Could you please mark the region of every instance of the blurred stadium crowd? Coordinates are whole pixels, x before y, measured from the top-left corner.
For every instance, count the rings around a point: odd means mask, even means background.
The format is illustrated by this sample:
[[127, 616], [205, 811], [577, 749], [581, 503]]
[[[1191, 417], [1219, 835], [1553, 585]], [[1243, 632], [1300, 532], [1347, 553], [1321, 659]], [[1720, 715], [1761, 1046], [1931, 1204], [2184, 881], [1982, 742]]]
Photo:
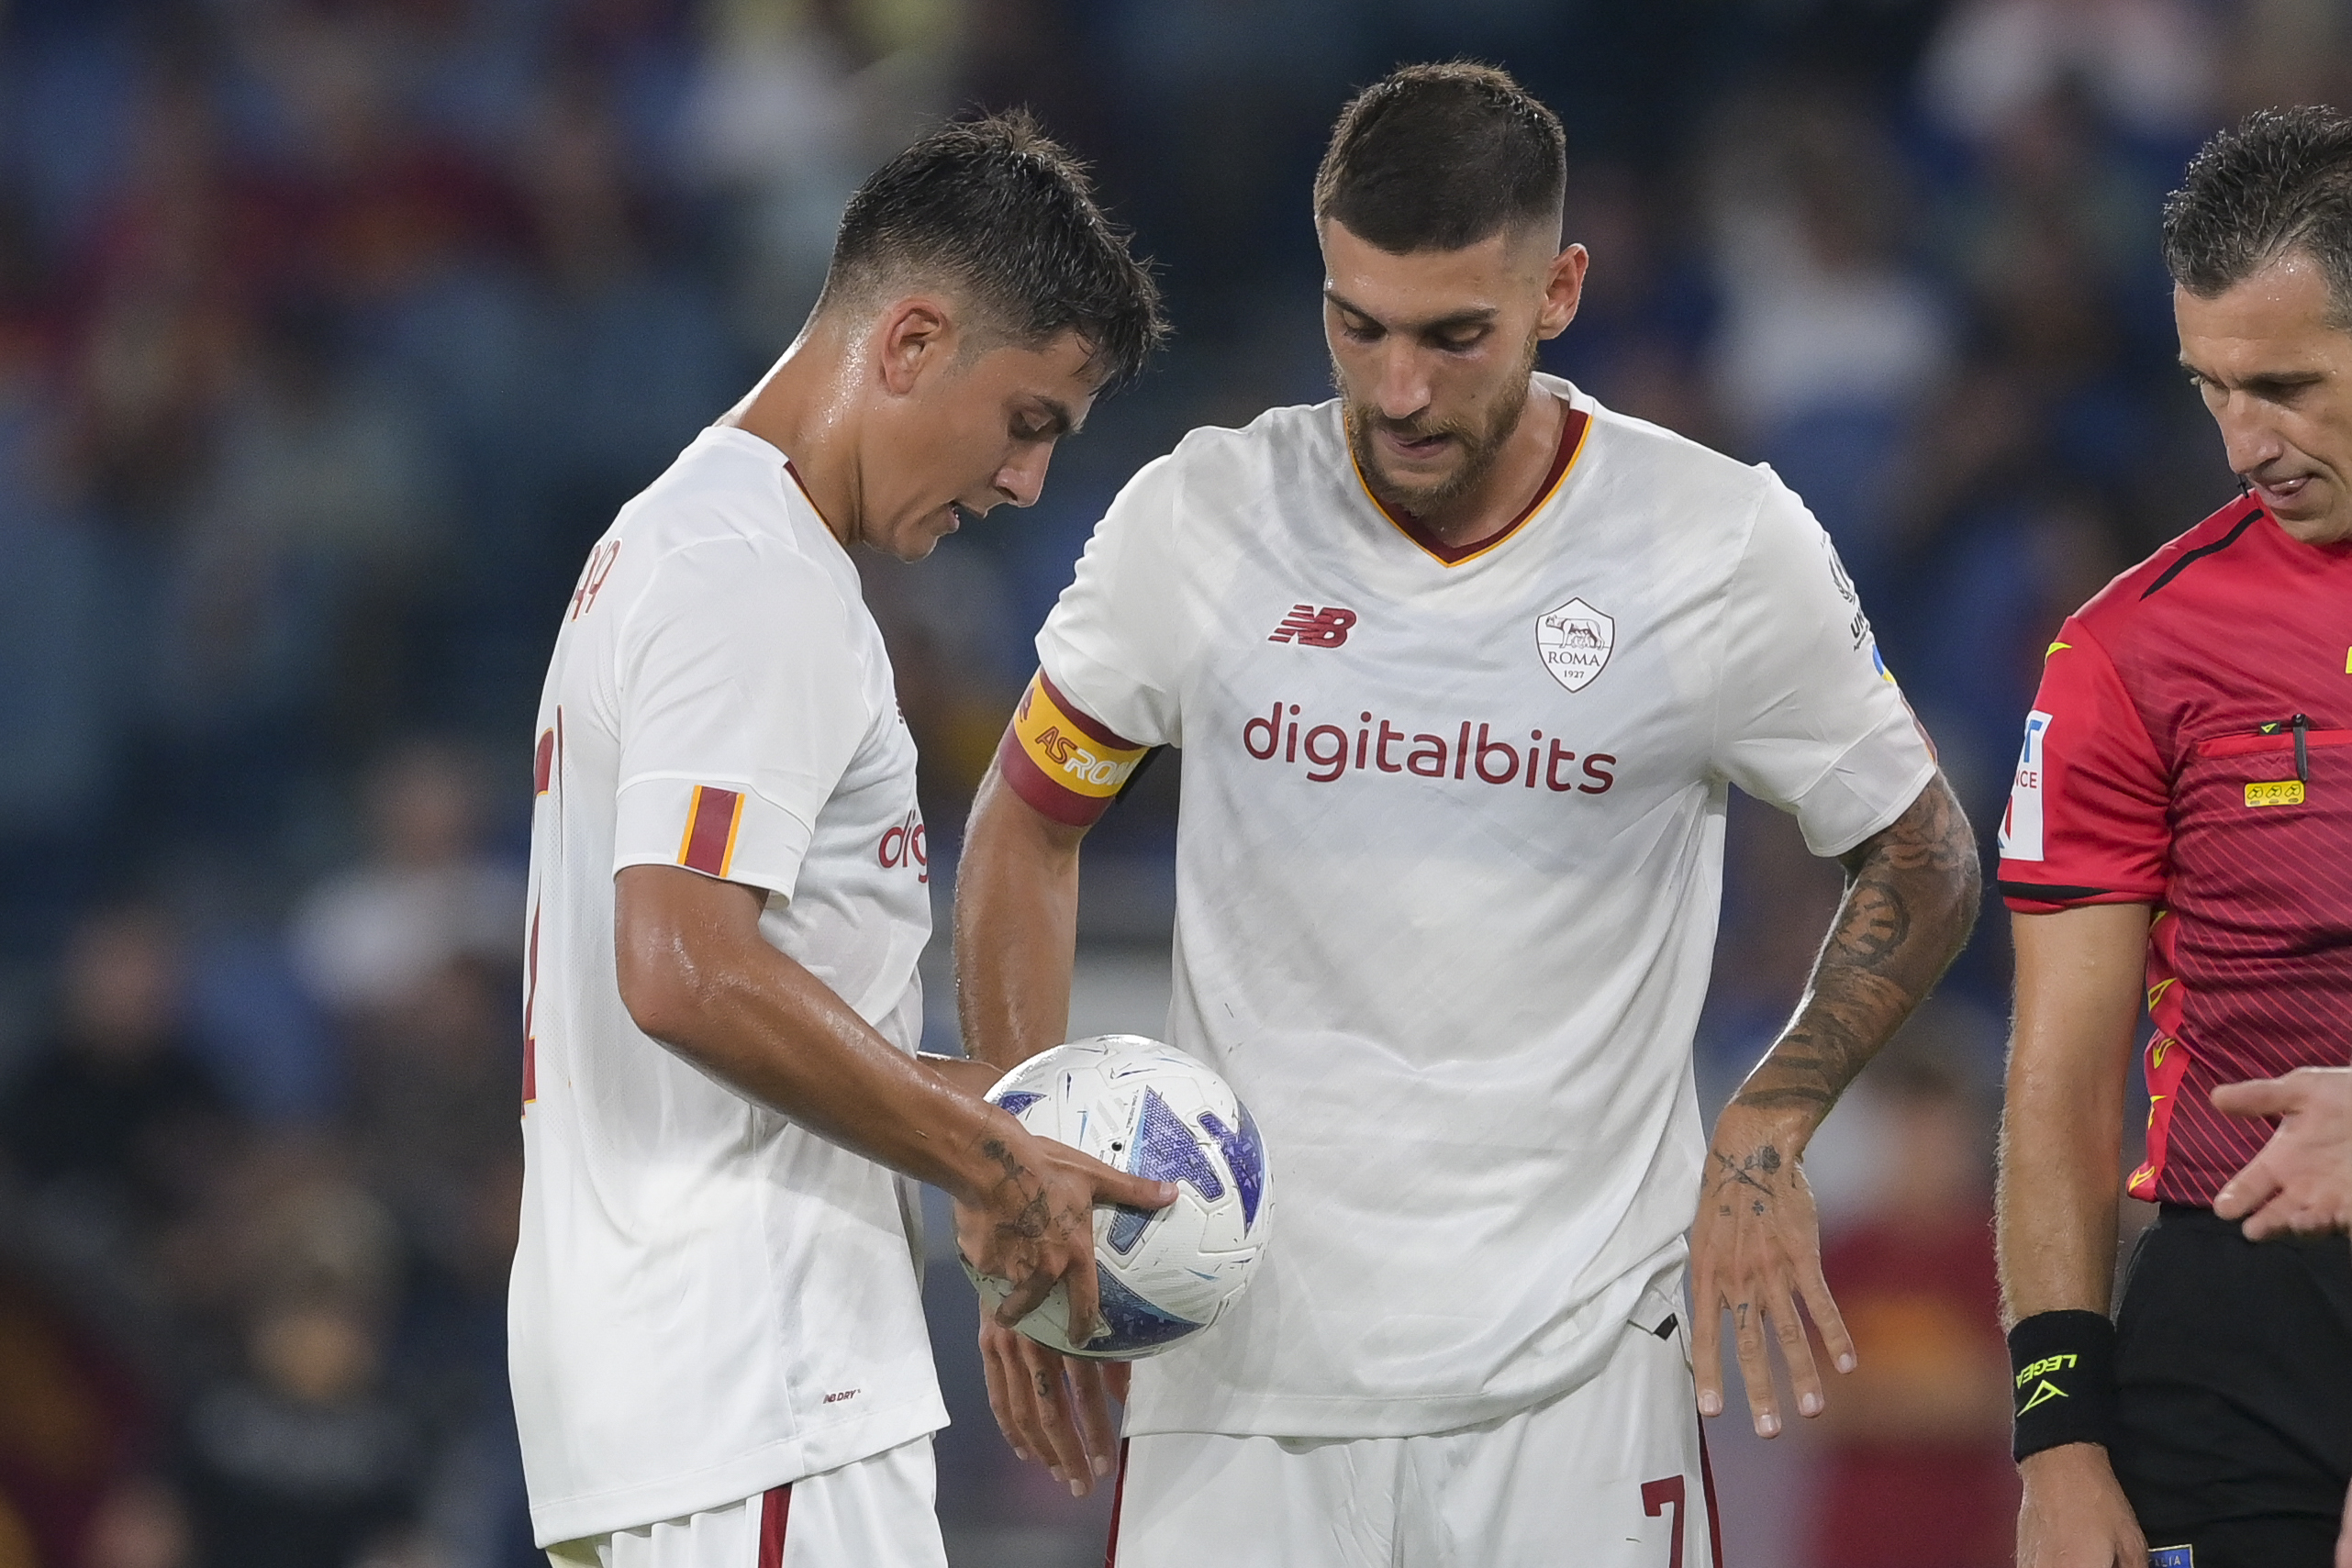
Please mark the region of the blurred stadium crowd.
[[[1170, 285], [1178, 346], [1061, 452], [1043, 504], [969, 528], [920, 568], [864, 563], [920, 745], [943, 901], [958, 822], [1031, 659], [1025, 642], [1117, 484], [1187, 428], [1328, 395], [1307, 184], [1347, 89], [1403, 59], [1470, 55], [1503, 62], [1562, 112], [1571, 133], [1570, 232], [1595, 254], [1582, 315], [1546, 361], [1610, 404], [1778, 469], [1834, 534], [1898, 674], [1989, 840], [2049, 630], [2109, 576], [2231, 494], [2215, 437], [2177, 371], [2154, 229], [2159, 198], [2206, 130], [2252, 106], [2352, 98], [2352, 12], [2321, 0], [0, 0], [0, 1568], [522, 1568], [532, 1562], [503, 1380], [504, 1282], [516, 1195], [520, 873], [529, 715], [560, 605], [610, 513], [759, 374], [813, 300], [842, 200], [866, 171], [942, 113], [1026, 101], [1083, 155]], [[1999, 918], [1816, 1156], [1837, 1286], [1867, 1364], [1793, 1457], [1725, 1454], [1727, 1532], [1748, 1563], [1947, 1568], [2007, 1562], [2011, 1477], [1985, 1192], [2007, 960]], [[1837, 886], [1771, 812], [1736, 811], [1719, 972], [1701, 1044], [1701, 1095], [1718, 1099], [1793, 1001]], [[1088, 1516], [1009, 1470], [971, 1373], [943, 1458], [942, 1501], [962, 1562], [1085, 1561]], [[1098, 953], [1165, 940], [1175, 790], [1166, 768], [1097, 830], [1084, 934]], [[971, 1307], [952, 1266], [931, 1292], [952, 1377]]]

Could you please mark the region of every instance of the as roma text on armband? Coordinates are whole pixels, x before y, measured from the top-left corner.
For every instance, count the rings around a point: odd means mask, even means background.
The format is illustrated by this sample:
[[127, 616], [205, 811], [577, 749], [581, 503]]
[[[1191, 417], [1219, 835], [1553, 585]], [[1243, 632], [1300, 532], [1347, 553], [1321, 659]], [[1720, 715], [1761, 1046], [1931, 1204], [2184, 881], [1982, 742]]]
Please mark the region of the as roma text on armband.
[[1025, 801], [1050, 817], [1076, 826], [1086, 826], [1099, 817], [1132, 776], [1150, 748], [1128, 742], [1082, 714], [1040, 671], [1024, 693], [998, 751], [999, 763], [1008, 784]]
[[2114, 1326], [2104, 1314], [2080, 1309], [2039, 1313], [2021, 1320], [2008, 1334], [2012, 1370], [2013, 1456], [2020, 1461], [2046, 1449], [2077, 1442], [2108, 1444], [2112, 1428], [2114, 1403], [2113, 1357]]

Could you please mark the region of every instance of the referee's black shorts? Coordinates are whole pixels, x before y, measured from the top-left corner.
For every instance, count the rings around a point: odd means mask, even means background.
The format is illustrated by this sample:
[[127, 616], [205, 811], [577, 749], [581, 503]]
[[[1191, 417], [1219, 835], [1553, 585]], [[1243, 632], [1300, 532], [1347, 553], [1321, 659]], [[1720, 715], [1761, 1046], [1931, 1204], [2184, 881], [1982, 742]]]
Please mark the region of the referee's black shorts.
[[2117, 1429], [2113, 1466], [2152, 1548], [2190, 1545], [2196, 1568], [2329, 1568], [2352, 1473], [2352, 1249], [2343, 1238], [2246, 1241], [2238, 1226], [2202, 1208], [2168, 1205], [2133, 1252], [2116, 1327]]

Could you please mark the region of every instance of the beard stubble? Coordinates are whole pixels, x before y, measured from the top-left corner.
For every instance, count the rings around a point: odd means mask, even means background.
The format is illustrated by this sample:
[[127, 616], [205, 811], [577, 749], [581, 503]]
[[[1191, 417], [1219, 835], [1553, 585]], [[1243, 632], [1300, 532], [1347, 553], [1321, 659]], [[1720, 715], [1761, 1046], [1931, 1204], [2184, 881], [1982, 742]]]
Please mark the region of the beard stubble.
[[[1342, 396], [1343, 426], [1350, 450], [1367, 488], [1384, 507], [1420, 519], [1431, 518], [1476, 491], [1490, 475], [1526, 407], [1537, 356], [1538, 339], [1530, 337], [1514, 372], [1479, 426], [1426, 420], [1393, 421], [1348, 397], [1335, 360], [1332, 379]], [[1443, 433], [1461, 444], [1462, 460], [1453, 474], [1431, 485], [1416, 489], [1399, 484], [1381, 465], [1371, 437], [1385, 428], [1411, 440]]]

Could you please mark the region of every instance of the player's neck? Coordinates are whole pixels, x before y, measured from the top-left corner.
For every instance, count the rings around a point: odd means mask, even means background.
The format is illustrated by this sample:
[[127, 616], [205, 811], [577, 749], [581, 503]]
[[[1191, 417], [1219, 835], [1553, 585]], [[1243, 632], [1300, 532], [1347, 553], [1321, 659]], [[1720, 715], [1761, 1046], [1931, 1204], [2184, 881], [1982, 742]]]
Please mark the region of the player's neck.
[[789, 460], [800, 485], [833, 536], [846, 547], [858, 537], [861, 500], [857, 450], [860, 426], [847, 395], [842, 357], [827, 351], [825, 340], [813, 333], [796, 342], [754, 388], [717, 423], [741, 429], [771, 444]]
[[1414, 521], [1431, 536], [1452, 550], [1469, 548], [1504, 531], [1527, 512], [1551, 473], [1568, 410], [1567, 401], [1539, 385], [1531, 390], [1517, 422], [1487, 477], [1474, 489], [1443, 508], [1414, 514]]

